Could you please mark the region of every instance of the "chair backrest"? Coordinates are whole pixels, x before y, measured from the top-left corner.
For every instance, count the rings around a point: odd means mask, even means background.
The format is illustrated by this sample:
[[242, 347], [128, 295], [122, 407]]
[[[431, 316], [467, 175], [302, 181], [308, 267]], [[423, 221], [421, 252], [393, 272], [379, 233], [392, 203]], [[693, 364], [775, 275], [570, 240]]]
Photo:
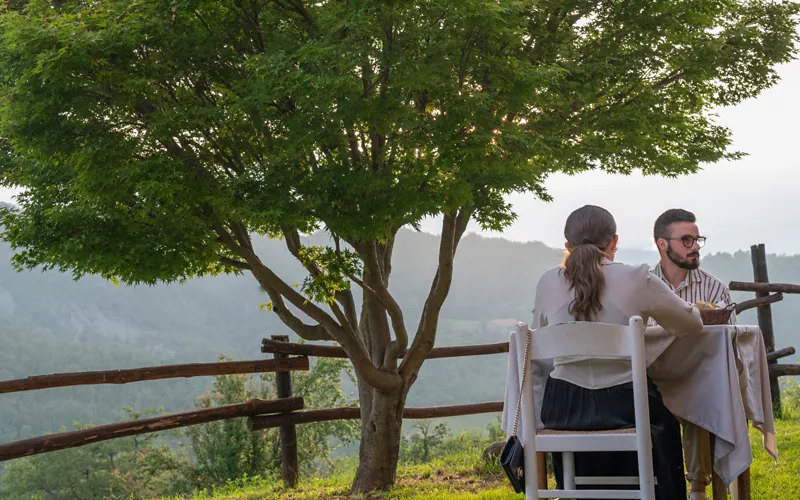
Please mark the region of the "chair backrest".
[[[586, 322], [572, 322], [552, 325], [531, 331], [531, 341], [529, 357], [525, 359], [525, 349], [528, 327], [525, 323], [518, 324], [516, 333], [517, 361], [520, 367], [532, 360], [557, 358], [571, 356], [613, 358], [630, 358], [631, 365], [638, 460], [642, 498], [654, 498], [654, 485], [649, 410], [644, 343], [644, 324], [640, 317], [634, 315], [626, 326]], [[538, 498], [538, 473], [535, 456], [536, 450], [535, 440], [527, 440], [524, 450], [525, 462], [526, 499]], [[535, 429], [535, 406], [531, 376], [524, 379], [521, 389], [521, 422], [524, 429]]]
[[602, 358], [633, 358], [636, 349], [634, 337], [642, 334], [643, 330], [642, 320], [635, 316], [627, 326], [588, 322], [570, 322], [551, 325], [532, 331], [531, 346], [531, 359], [537, 360], [544, 359], [551, 359], [569, 356], [588, 356]]

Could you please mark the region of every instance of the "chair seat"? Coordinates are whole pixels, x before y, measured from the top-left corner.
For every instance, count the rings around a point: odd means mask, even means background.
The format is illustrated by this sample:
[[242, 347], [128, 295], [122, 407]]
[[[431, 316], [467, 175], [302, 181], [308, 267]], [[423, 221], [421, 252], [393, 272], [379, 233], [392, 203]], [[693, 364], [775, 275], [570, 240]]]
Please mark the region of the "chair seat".
[[536, 439], [536, 450], [540, 452], [589, 452], [612, 451], [637, 451], [637, 437], [635, 428], [628, 429], [593, 431], [574, 431], [543, 429], [537, 432]]
[[580, 431], [562, 430], [544, 429], [537, 431], [537, 435], [558, 435], [562, 436], [573, 435], [612, 434], [616, 435], [621, 434], [636, 434], [636, 428], [627, 428], [625, 429], [599, 430], [600, 431]]
[[565, 498], [576, 499], [611, 499], [615, 500], [628, 499], [639, 499], [643, 498], [643, 494], [639, 491], [631, 490], [613, 491], [615, 490], [538, 490], [538, 496], [541, 500], [546, 498], [553, 499]]

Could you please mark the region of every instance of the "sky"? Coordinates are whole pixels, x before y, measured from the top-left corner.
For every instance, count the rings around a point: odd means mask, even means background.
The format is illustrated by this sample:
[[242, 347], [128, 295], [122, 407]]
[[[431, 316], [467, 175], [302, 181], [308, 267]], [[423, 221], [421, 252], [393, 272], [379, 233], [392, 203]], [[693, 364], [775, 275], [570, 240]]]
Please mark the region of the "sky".
[[[800, 129], [797, 122], [800, 115], [800, 82], [800, 60], [778, 67], [781, 78], [778, 84], [754, 99], [718, 111], [718, 123], [729, 127], [733, 134], [733, 148], [749, 155], [742, 160], [706, 165], [700, 173], [676, 179], [644, 176], [637, 174], [628, 177], [592, 172], [575, 176], [553, 175], [545, 185], [555, 200], [547, 204], [527, 194], [511, 195], [509, 199], [518, 215], [517, 220], [502, 233], [484, 232], [474, 225], [467, 230], [491, 237], [501, 237], [515, 241], [541, 241], [556, 248], [563, 245], [563, 224], [571, 211], [585, 204], [595, 204], [608, 209], [616, 218], [621, 248], [654, 249], [651, 237], [653, 222], [660, 213], [669, 208], [683, 208], [696, 213], [701, 233], [707, 237], [705, 252], [732, 252], [749, 249], [752, 244], [764, 243], [768, 253], [800, 254], [800, 209], [797, 204], [800, 192]], [[421, 224], [424, 232], [440, 233], [440, 220], [430, 219]], [[12, 201], [13, 192], [0, 187], [0, 201]]]

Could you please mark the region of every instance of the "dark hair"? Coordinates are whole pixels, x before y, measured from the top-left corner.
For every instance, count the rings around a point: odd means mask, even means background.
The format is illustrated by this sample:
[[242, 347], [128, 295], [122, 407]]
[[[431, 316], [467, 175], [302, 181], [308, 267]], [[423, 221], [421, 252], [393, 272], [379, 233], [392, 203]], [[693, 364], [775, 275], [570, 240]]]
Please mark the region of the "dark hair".
[[693, 213], [683, 209], [669, 209], [660, 215], [655, 222], [653, 235], [656, 242], [661, 238], [670, 238], [669, 226], [678, 222], [685, 222], [696, 223], [696, 218]]
[[605, 284], [605, 279], [601, 266], [607, 248], [616, 234], [616, 224], [612, 215], [605, 209], [591, 205], [586, 205], [572, 212], [566, 222], [564, 231], [565, 237], [571, 248], [563, 264], [565, 276], [569, 283], [569, 289], [574, 290], [575, 296], [569, 307], [569, 313], [579, 321], [592, 321], [601, 309], [600, 296]]

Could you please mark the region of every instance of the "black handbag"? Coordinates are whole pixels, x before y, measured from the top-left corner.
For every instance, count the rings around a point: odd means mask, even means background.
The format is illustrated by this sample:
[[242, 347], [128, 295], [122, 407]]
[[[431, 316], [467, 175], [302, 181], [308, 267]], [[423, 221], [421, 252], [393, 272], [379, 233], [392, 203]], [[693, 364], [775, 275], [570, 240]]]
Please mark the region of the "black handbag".
[[520, 414], [523, 386], [528, 370], [531, 339], [531, 331], [528, 329], [527, 334], [523, 370], [515, 419], [511, 435], [505, 444], [499, 457], [500, 463], [509, 480], [512, 487], [516, 493], [525, 493], [524, 457], [522, 442], [516, 437]]

